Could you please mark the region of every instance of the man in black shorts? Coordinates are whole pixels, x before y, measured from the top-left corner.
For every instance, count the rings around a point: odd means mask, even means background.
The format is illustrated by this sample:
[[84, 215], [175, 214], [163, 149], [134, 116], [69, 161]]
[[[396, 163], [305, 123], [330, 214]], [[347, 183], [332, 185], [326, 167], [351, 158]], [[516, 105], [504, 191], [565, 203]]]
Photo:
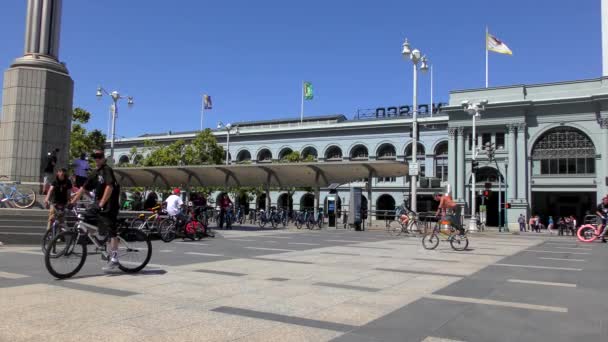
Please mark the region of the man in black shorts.
[[105, 156], [103, 150], [96, 150], [92, 156], [96, 164], [96, 168], [88, 178], [84, 185], [74, 196], [71, 202], [72, 205], [77, 202], [85, 191], [95, 190], [95, 200], [92, 206], [88, 210], [90, 214], [96, 214], [98, 221], [97, 226], [102, 234], [110, 234], [109, 254], [110, 256], [108, 266], [104, 267], [104, 271], [110, 271], [115, 269], [119, 264], [117, 252], [119, 239], [117, 237], [117, 218], [119, 210], [119, 202], [120, 188], [115, 178], [112, 168], [107, 165]]

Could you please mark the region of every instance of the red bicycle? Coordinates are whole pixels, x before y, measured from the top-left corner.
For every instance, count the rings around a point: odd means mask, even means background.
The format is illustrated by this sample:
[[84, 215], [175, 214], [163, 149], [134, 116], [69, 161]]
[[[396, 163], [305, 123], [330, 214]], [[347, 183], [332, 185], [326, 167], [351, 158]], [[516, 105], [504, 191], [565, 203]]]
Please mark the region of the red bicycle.
[[600, 218], [595, 215], [586, 215], [585, 218], [585, 224], [578, 228], [577, 233], [577, 237], [579, 241], [589, 243], [594, 241], [602, 236], [603, 232], [603, 228], [601, 223]]

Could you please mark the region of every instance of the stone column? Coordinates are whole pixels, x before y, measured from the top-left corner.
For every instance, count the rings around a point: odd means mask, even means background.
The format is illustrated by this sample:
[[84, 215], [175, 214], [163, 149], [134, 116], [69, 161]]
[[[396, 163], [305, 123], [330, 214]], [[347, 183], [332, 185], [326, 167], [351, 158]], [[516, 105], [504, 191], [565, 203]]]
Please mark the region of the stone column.
[[464, 202], [466, 177], [465, 162], [464, 135], [464, 127], [458, 127], [457, 132], [457, 140], [456, 144], [457, 150], [457, 183], [456, 190], [457, 188], [456, 199], [459, 202]]
[[527, 150], [526, 123], [519, 123], [517, 127], [517, 198], [521, 201], [527, 203], [527, 171], [528, 167], [527, 156]]
[[448, 138], [449, 136], [448, 145], [448, 182], [450, 186], [452, 195], [453, 197], [457, 196], [455, 191], [457, 186], [456, 183], [456, 144], [455, 137], [457, 128], [451, 126], [448, 130]]
[[601, 179], [598, 179], [598, 187], [597, 185], [598, 196], [597, 201], [599, 202], [600, 198], [605, 194], [608, 194], [608, 184], [606, 184], [608, 177], [608, 118], [600, 118], [599, 123], [601, 128], [602, 140], [602, 149], [596, 149], [596, 154], [598, 151], [601, 155], [601, 169], [596, 167], [596, 173], [602, 176]]
[[517, 124], [511, 124], [507, 126], [508, 130], [508, 176], [507, 174], [508, 181], [507, 202], [511, 201], [517, 197], [517, 170], [518, 166], [516, 158], [516, 151], [517, 147], [516, 142], [516, 138]]

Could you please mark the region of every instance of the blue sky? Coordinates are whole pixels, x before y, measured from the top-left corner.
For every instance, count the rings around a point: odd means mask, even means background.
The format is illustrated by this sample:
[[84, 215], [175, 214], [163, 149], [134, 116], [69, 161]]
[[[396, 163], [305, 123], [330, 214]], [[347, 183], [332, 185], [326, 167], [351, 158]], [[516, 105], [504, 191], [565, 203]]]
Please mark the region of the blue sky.
[[[490, 86], [593, 78], [601, 76], [600, 0], [500, 1], [463, 0], [459, 1], [319, 0], [297, 1], [288, 0], [142, 1], [107, 0], [103, 1], [64, 0], [60, 59], [66, 63], [75, 82], [74, 106], [82, 107], [94, 113], [89, 127], [106, 131], [109, 100], [96, 101], [95, 91], [98, 84], [135, 96], [136, 106], [129, 110], [124, 105], [117, 125], [117, 136], [132, 136], [144, 133], [199, 129], [201, 93], [211, 94], [215, 109], [206, 113], [205, 126], [214, 127], [219, 119], [227, 122], [292, 117], [299, 117], [301, 81], [308, 80], [314, 84], [315, 100], [306, 102], [305, 115], [343, 114], [350, 118], [360, 109], [412, 103], [412, 79], [411, 64], [402, 60], [400, 50], [404, 37], [428, 55], [435, 69], [435, 98], [447, 102], [449, 90], [484, 87], [484, 25], [513, 50], [514, 56], [490, 54]], [[23, 52], [23, 37], [26, 0], [7, 0], [0, 3], [0, 29], [1, 35], [0, 64], [4, 69]], [[429, 76], [420, 76], [419, 103], [429, 103]]]

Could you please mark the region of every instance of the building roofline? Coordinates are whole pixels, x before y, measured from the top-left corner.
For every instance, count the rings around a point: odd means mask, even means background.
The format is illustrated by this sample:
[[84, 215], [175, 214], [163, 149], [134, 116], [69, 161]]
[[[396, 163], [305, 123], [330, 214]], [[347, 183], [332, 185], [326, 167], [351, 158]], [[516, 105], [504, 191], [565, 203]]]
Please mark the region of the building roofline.
[[581, 83], [598, 82], [604, 80], [608, 81], [608, 75], [607, 77], [603, 77], [577, 80], [561, 81], [543, 83], [525, 84], [517, 84], [501, 86], [476, 88], [461, 89], [453, 90], [449, 91], [450, 94], [457, 94], [462, 93], [484, 91], [493, 90], [510, 89], [523, 87], [530, 88], [551, 86], [560, 85], [576, 84]]

